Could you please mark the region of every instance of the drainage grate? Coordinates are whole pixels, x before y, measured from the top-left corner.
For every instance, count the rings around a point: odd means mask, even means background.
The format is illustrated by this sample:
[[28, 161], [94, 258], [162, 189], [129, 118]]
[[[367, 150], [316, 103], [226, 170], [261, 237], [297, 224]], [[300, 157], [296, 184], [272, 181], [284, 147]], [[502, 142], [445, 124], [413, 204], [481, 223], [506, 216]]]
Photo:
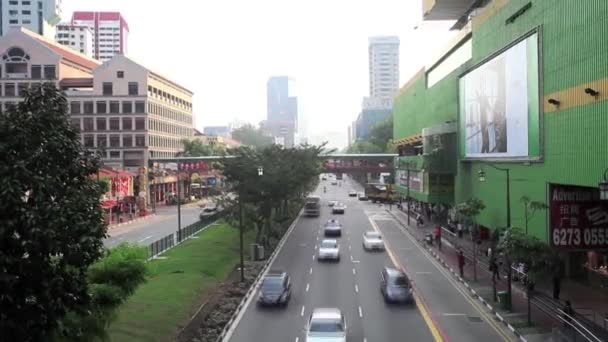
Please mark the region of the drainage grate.
[[484, 321], [479, 317], [475, 316], [474, 316], [467, 316], [468, 320], [471, 322], [476, 323], [480, 323]]

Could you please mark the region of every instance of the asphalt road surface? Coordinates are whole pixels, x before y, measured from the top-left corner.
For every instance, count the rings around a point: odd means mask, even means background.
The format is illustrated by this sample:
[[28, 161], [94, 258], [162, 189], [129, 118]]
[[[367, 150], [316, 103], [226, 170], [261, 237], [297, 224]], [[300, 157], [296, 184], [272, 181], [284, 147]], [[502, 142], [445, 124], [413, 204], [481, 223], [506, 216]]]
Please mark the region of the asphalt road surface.
[[[164, 207], [158, 208], [155, 216], [148, 219], [139, 221], [114, 228], [109, 232], [110, 236], [104, 242], [105, 247], [112, 247], [120, 243], [125, 242], [136, 243], [144, 245], [149, 244], [161, 238], [177, 231], [178, 222], [177, 221], [177, 206]], [[193, 208], [186, 208], [181, 207], [181, 228], [198, 221], [201, 209], [197, 207]]]
[[[345, 179], [341, 187], [330, 185], [329, 181], [322, 182], [320, 189], [325, 185], [328, 192], [316, 191], [322, 198], [322, 215], [318, 218], [301, 217], [269, 269], [286, 270], [292, 278], [292, 297], [287, 308], [259, 308], [256, 304], [257, 292], [252, 298], [229, 335], [229, 341], [236, 342], [265, 341], [305, 341], [305, 325], [313, 309], [319, 307], [335, 307], [341, 309], [345, 316], [348, 329], [348, 341], [380, 342], [399, 341], [507, 341], [516, 340], [501, 325], [493, 320], [479, 303], [470, 298], [462, 286], [451, 280], [450, 276], [424, 252], [422, 248], [395, 223], [387, 212], [385, 207], [348, 197], [347, 192], [352, 189], [362, 191], [358, 185]], [[382, 267], [396, 265], [404, 268], [415, 284], [417, 301], [415, 305], [389, 305], [384, 302], [379, 290], [380, 274]], [[322, 237], [321, 224], [331, 217], [337, 217], [343, 224], [343, 236], [339, 238], [341, 261], [337, 263], [319, 263], [316, 259], [318, 245]], [[365, 252], [362, 247], [363, 232], [375, 229], [381, 231], [389, 249], [385, 252]], [[345, 215], [332, 215], [326, 203], [330, 200], [343, 201], [347, 206]]]

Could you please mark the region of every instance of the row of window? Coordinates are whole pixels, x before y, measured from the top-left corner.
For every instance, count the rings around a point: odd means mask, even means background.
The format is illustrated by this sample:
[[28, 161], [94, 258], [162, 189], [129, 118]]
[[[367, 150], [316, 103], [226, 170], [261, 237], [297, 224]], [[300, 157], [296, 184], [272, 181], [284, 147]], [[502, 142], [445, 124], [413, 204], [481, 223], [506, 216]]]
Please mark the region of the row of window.
[[161, 99], [162, 100], [178, 106], [184, 107], [192, 110], [192, 105], [191, 103], [176, 96], [151, 86], [148, 86], [148, 96]]
[[192, 116], [179, 111], [173, 110], [165, 106], [149, 102], [148, 101], [148, 113], [163, 117], [171, 120], [178, 121], [191, 125], [192, 123]]
[[102, 100], [98, 101], [70, 101], [70, 114], [134, 114], [144, 114], [146, 109], [145, 101], [109, 101]]
[[[29, 78], [34, 79], [56, 79], [56, 65], [32, 65], [29, 69]], [[18, 62], [8, 61], [4, 63], [5, 75], [2, 75], [1, 68], [0, 69], [0, 77], [7, 76], [12, 76], [16, 74], [23, 76], [19, 78], [27, 78], [28, 70], [28, 62]]]
[[148, 129], [152, 131], [162, 132], [168, 134], [178, 135], [183, 136], [188, 136], [191, 131], [191, 128], [182, 127], [169, 123], [158, 120], [152, 119], [148, 119]]
[[120, 118], [112, 117], [110, 118], [81, 118], [72, 118], [71, 121], [73, 126], [85, 132], [100, 131], [127, 131], [136, 130], [141, 131], [146, 130], [146, 118]]
[[161, 136], [149, 135], [149, 142], [151, 147], [155, 147], [171, 149], [179, 149], [183, 148], [183, 144], [181, 140], [173, 138]]
[[[139, 91], [139, 86], [138, 82], [128, 82], [128, 95], [133, 96], [134, 96], [138, 95]], [[114, 95], [113, 88], [113, 82], [103, 82], [102, 87], [102, 94], [105, 95]], [[122, 94], [115, 94], [118, 95], [124, 95]]]
[[[13, 25], [17, 25], [19, 24], [19, 20], [17, 19], [10, 19], [9, 22], [9, 24]], [[31, 20], [27, 19], [23, 19], [20, 24], [27, 25], [31, 24]]]
[[118, 147], [146, 147], [146, 135], [142, 134], [133, 135], [129, 134], [124, 135], [90, 134], [84, 134], [82, 143], [86, 147], [90, 148], [97, 147], [95, 148]]
[[[14, 16], [19, 14], [19, 11], [17, 10], [9, 10], [9, 15]], [[23, 15], [31, 15], [31, 11], [29, 10], [22, 10], [21, 13]]]
[[[27, 6], [31, 5], [31, 1], [29, 0], [25, 0], [21, 2], [23, 6]], [[17, 0], [10, 0], [9, 3], [9, 5], [18, 5], [19, 3], [19, 1]]]

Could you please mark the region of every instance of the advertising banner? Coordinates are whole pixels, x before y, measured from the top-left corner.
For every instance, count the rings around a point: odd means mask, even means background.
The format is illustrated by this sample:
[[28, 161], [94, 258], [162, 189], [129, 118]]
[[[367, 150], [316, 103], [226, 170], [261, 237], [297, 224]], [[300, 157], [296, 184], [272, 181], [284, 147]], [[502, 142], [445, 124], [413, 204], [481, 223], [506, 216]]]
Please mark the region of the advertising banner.
[[[418, 171], [410, 171], [409, 178], [409, 188], [422, 193], [424, 189], [423, 184], [423, 173]], [[396, 180], [398, 181], [398, 185], [405, 187], [408, 187], [408, 172], [405, 170], [399, 170], [395, 172], [397, 175]]]
[[460, 80], [460, 124], [465, 158], [526, 158], [538, 154], [539, 137], [538, 116], [539, 111], [538, 94], [538, 77], [537, 34], [533, 34], [465, 75]]
[[553, 247], [566, 250], [591, 250], [608, 249], [608, 202], [599, 200], [599, 190], [594, 188], [565, 185], [549, 184], [550, 208], [550, 240]]

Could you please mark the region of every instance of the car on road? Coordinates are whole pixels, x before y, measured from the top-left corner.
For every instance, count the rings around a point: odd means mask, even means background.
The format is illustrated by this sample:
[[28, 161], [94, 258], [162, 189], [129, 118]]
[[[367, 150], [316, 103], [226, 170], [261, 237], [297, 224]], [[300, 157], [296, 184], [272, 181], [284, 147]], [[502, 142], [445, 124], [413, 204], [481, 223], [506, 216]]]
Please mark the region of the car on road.
[[264, 276], [258, 296], [258, 304], [262, 306], [287, 306], [291, 296], [291, 284], [289, 275], [285, 271], [277, 270], [271, 270]]
[[341, 236], [342, 229], [342, 225], [341, 224], [338, 220], [334, 219], [330, 219], [324, 224], [323, 229], [324, 236]]
[[413, 292], [410, 281], [407, 276], [403, 271], [388, 267], [385, 267], [381, 273], [381, 279], [380, 290], [386, 303], [409, 303], [413, 302]]
[[332, 208], [332, 214], [344, 214], [345, 212], [346, 206], [342, 203], [336, 203]]
[[368, 231], [364, 233], [363, 238], [363, 248], [366, 250], [384, 250], [384, 242], [383, 242], [381, 234], [375, 231]]
[[339, 245], [335, 239], [324, 239], [320, 242], [318, 256], [318, 261], [330, 260], [335, 261], [340, 261], [340, 256]]
[[331, 183], [331, 185], [337, 185], [338, 184], [337, 180], [332, 180]]
[[364, 192], [359, 192], [358, 195], [358, 200], [363, 201], [367, 201], [368, 199]]
[[357, 193], [355, 190], [350, 190], [348, 194], [349, 197], [357, 197], [358, 194]]
[[331, 200], [328, 202], [328, 206], [331, 207], [332, 207], [338, 203], [339, 202], [335, 200]]
[[315, 308], [310, 317], [306, 327], [306, 342], [346, 342], [347, 328], [344, 316], [340, 310], [336, 308]]

